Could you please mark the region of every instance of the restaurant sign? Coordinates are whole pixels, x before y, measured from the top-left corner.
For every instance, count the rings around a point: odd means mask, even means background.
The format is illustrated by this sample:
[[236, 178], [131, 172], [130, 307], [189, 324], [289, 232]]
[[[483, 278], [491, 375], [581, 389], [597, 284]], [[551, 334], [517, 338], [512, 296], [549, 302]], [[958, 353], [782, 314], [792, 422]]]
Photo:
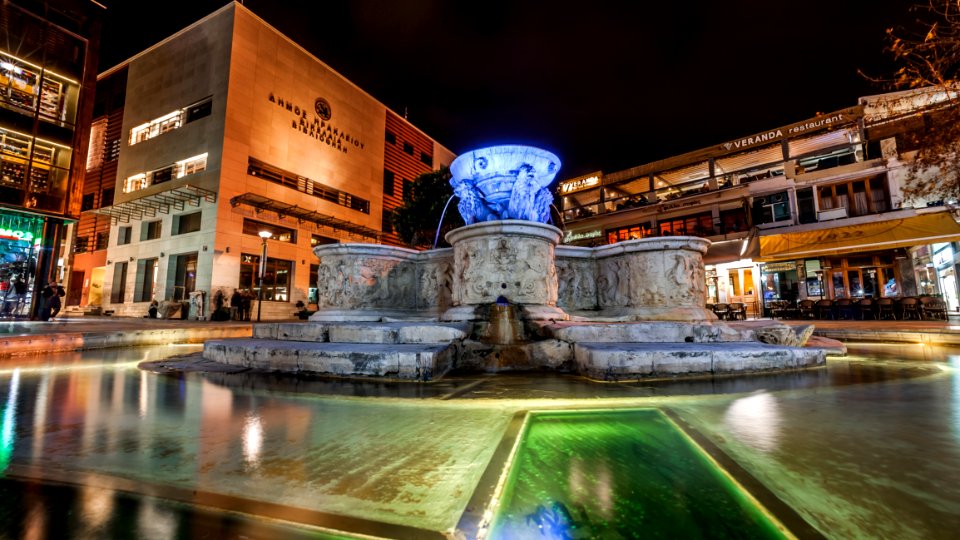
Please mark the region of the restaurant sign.
[[563, 242], [568, 243], [586, 239], [598, 238], [602, 236], [602, 232], [599, 228], [595, 230], [593, 230], [575, 233], [571, 231], [566, 231], [565, 236]]
[[559, 186], [561, 194], [568, 194], [590, 188], [599, 185], [601, 181], [601, 173], [598, 172], [562, 182]]
[[719, 149], [726, 152], [746, 149], [792, 137], [806, 133], [824, 130], [842, 125], [848, 125], [857, 121], [862, 115], [862, 108], [854, 107], [823, 115], [807, 120], [753, 135], [733, 141], [723, 143]]

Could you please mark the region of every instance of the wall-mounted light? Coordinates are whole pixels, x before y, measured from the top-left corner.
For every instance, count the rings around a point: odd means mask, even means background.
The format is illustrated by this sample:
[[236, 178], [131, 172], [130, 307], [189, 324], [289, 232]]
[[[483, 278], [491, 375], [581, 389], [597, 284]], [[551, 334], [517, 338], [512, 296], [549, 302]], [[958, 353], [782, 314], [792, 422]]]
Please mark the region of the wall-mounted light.
[[162, 257], [166, 256], [165, 255], [165, 253], [164, 252], [160, 252], [159, 256]]
[[208, 251], [208, 249], [207, 245], [203, 245], [205, 246], [202, 246], [202, 251], [204, 252]]
[[305, 259], [302, 259], [301, 262], [301, 264], [305, 264]]
[[230, 248], [228, 245], [225, 249], [225, 253], [230, 253]]
[[107, 265], [111, 265], [112, 263], [112, 261], [111, 260], [107, 260], [106, 263]]
[[129, 259], [130, 262], [133, 262], [135, 260], [134, 257], [130, 256]]

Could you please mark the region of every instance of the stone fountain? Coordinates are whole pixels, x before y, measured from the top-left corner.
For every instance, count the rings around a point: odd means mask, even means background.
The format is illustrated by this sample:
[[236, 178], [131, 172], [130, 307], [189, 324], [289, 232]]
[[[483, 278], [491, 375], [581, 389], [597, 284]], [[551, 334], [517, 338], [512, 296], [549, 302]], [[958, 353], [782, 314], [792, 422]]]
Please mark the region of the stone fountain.
[[808, 326], [798, 334], [789, 327], [772, 323], [758, 328], [731, 328], [706, 309], [703, 256], [711, 242], [697, 237], [647, 238], [594, 248], [560, 246], [561, 230], [549, 224], [552, 196], [548, 188], [560, 168], [560, 160], [550, 152], [525, 146], [497, 146], [468, 152], [451, 163], [451, 184], [459, 200], [458, 208], [467, 225], [446, 234], [451, 248], [422, 251], [374, 244], [334, 244], [314, 247], [318, 260], [318, 311], [306, 322], [257, 324], [252, 339], [208, 341], [203, 356], [221, 362], [260, 369], [353, 377], [432, 380], [452, 369], [491, 371], [547, 368], [579, 373], [595, 379], [616, 380], [800, 368], [824, 364], [826, 349], [803, 347], [813, 328]]

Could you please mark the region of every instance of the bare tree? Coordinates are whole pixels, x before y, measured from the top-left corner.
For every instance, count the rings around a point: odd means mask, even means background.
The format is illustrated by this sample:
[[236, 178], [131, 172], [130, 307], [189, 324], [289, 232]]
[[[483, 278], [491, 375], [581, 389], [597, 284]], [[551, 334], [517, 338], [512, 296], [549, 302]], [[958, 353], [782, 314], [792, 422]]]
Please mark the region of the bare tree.
[[903, 150], [917, 150], [909, 166], [904, 192], [908, 200], [941, 200], [951, 203], [960, 198], [960, 94], [958, 84], [960, 73], [960, 0], [928, 0], [926, 4], [915, 5], [910, 11], [918, 16], [911, 28], [888, 28], [886, 51], [892, 55], [898, 68], [890, 78], [872, 80], [882, 83], [889, 90], [927, 90], [928, 99], [918, 101], [922, 106], [921, 113], [903, 124], [908, 128], [898, 136], [898, 145]]

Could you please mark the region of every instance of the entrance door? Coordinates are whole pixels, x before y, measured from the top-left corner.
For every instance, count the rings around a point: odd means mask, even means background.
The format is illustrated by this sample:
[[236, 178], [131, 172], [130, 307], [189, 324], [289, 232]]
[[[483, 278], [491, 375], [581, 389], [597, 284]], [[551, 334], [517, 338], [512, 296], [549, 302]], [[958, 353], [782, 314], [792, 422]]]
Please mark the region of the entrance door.
[[752, 268], [735, 268], [729, 270], [728, 276], [730, 285], [727, 296], [727, 303], [742, 303], [746, 305], [748, 317], [756, 317], [758, 308], [756, 300], [755, 288]]
[[84, 278], [84, 271], [71, 271], [68, 286], [68, 293], [66, 298], [65, 305], [72, 306], [78, 306], [81, 301]]
[[176, 270], [174, 286], [174, 300], [180, 300], [189, 299], [189, 293], [194, 292], [196, 285], [196, 274], [198, 257], [197, 253], [192, 253], [177, 256]]
[[949, 311], [957, 311], [959, 303], [957, 290], [956, 277], [953, 269], [951, 268], [941, 272], [939, 277], [941, 281], [943, 295], [948, 307]]
[[[88, 306], [103, 306], [103, 288], [105, 272], [105, 267], [96, 267], [91, 270], [90, 287], [88, 292], [87, 303]], [[119, 301], [122, 303], [122, 299]]]

